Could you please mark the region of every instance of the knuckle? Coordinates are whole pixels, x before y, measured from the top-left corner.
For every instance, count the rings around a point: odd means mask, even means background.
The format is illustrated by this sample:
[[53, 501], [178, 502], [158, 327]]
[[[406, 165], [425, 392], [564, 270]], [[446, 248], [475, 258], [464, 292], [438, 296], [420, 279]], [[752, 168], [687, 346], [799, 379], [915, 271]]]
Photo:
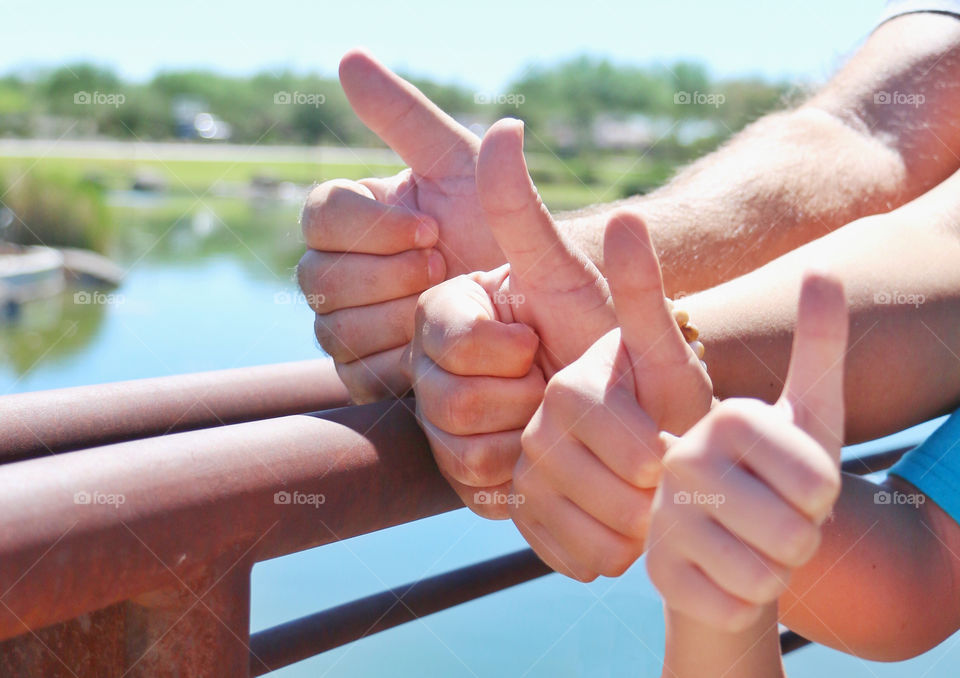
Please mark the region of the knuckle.
[[314, 322], [314, 334], [321, 348], [337, 363], [345, 362], [339, 354], [340, 350], [337, 344], [339, 343], [330, 328], [329, 316], [316, 314]]
[[307, 294], [313, 291], [313, 283], [315, 276], [315, 264], [316, 254], [313, 250], [308, 249], [301, 257], [296, 266], [296, 274], [299, 287]]
[[579, 567], [571, 572], [572, 578], [582, 583], [590, 583], [594, 581], [598, 578], [599, 574]]
[[742, 595], [749, 601], [758, 604], [765, 604], [775, 599], [785, 586], [785, 582], [780, 571], [772, 566], [763, 562], [759, 556], [751, 559], [751, 563], [744, 563], [740, 569], [740, 573], [744, 580]]
[[672, 560], [665, 549], [654, 547], [647, 552], [646, 567], [649, 578], [657, 590], [667, 599], [671, 599], [671, 594], [675, 589], [678, 569], [677, 563]]
[[352, 189], [353, 181], [338, 179], [325, 182], [314, 188], [309, 194], [302, 210], [301, 221], [304, 237], [309, 239], [318, 247], [323, 247], [323, 243], [330, 239], [331, 226], [336, 222], [337, 213], [343, 209], [346, 200], [356, 195], [356, 191]]
[[346, 387], [353, 403], [358, 405], [376, 402], [392, 395], [388, 389], [361, 360], [348, 363], [335, 362], [335, 367], [339, 377]]
[[662, 551], [657, 548], [652, 548], [648, 551], [645, 565], [648, 577], [655, 588], [664, 593], [667, 585], [667, 581], [663, 576], [664, 568]]
[[464, 502], [469, 509], [479, 516], [491, 520], [504, 520], [510, 517], [508, 507], [504, 504], [477, 503], [472, 497], [467, 497]]
[[429, 321], [422, 329], [423, 351], [443, 369], [454, 374], [464, 374], [472, 363], [476, 363], [476, 355], [472, 350], [469, 332], [465, 333], [453, 331], [443, 323], [442, 318]]
[[481, 437], [479, 440], [466, 438], [460, 453], [460, 462], [469, 475], [470, 480], [469, 484], [476, 485], [491, 485], [506, 482], [510, 476], [509, 460], [501, 454], [496, 442]]
[[[425, 249], [409, 250], [396, 255], [394, 260], [399, 264], [395, 273], [398, 282], [398, 286], [407, 289], [422, 291], [429, 288], [428, 259], [432, 251]], [[389, 269], [383, 272], [387, 273]]]
[[808, 473], [809, 477], [805, 484], [804, 493], [804, 504], [807, 512], [813, 514], [819, 514], [833, 505], [839, 496], [842, 484], [841, 474], [836, 467], [818, 467], [809, 469]]
[[544, 424], [542, 419], [534, 425], [528, 425], [523, 431], [521, 435], [521, 446], [524, 454], [530, 462], [530, 466], [535, 468], [545, 461], [551, 446], [546, 442]]
[[561, 370], [550, 379], [544, 392], [544, 405], [559, 412], [565, 412], [576, 408], [581, 400], [578, 390], [578, 384], [571, 373], [567, 370]]
[[615, 539], [605, 547], [597, 551], [595, 569], [601, 575], [609, 577], [617, 577], [626, 572], [639, 555], [634, 547], [625, 539]]
[[353, 361], [360, 357], [350, 348], [354, 345], [353, 326], [335, 313], [325, 315], [317, 314], [315, 322], [315, 333], [318, 341], [324, 350], [335, 362], [346, 363]]
[[340, 270], [335, 266], [327, 266], [323, 254], [314, 250], [308, 250], [297, 263], [296, 274], [298, 283], [313, 310], [317, 312], [322, 312], [327, 309], [333, 310], [334, 305], [330, 303], [331, 289], [331, 281], [335, 280]]
[[[536, 472], [530, 468], [528, 468], [522, 472], [515, 473], [512, 480], [515, 493], [526, 497], [535, 495], [532, 474]], [[522, 506], [523, 510], [529, 513], [534, 513], [535, 511], [530, 504], [525, 501]]]
[[684, 479], [699, 476], [706, 472], [705, 468], [708, 464], [710, 448], [693, 450], [689, 450], [679, 446], [665, 455], [661, 463], [664, 474], [672, 477]]
[[330, 186], [325, 183], [316, 187], [309, 193], [302, 210], [301, 217], [301, 227], [304, 239], [321, 248], [328, 237], [324, 230], [324, 226], [328, 219]]
[[620, 529], [624, 534], [634, 538], [640, 539], [644, 538], [649, 528], [650, 515], [649, 504], [646, 500], [639, 500], [630, 502], [620, 510], [619, 521]]
[[310, 242], [319, 242], [314, 234], [318, 231], [317, 225], [318, 217], [318, 212], [324, 199], [323, 188], [322, 184], [313, 188], [308, 194], [301, 211], [300, 221], [301, 225], [301, 232], [305, 241]]
[[748, 435], [750, 428], [744, 409], [736, 403], [726, 401], [718, 406], [711, 414], [709, 434], [712, 439], [735, 440], [740, 440]]
[[808, 560], [819, 545], [820, 537], [820, 530], [806, 521], [792, 517], [788, 520], [783, 520], [776, 533], [779, 538], [774, 550], [777, 560], [791, 567], [798, 567], [802, 565]]

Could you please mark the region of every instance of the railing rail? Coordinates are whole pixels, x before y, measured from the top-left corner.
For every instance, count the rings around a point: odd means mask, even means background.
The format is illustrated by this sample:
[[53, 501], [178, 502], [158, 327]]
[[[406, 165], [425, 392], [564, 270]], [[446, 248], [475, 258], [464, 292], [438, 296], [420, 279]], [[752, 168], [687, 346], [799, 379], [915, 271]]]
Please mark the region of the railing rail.
[[339, 407], [349, 404], [349, 397], [329, 360], [314, 360], [129, 381], [0, 396], [0, 463], [159, 435]]
[[[341, 405], [346, 395], [328, 362], [311, 362], [62, 390], [0, 398], [0, 542], [0, 676], [67, 676], [260, 675], [358, 638], [549, 573], [532, 552], [525, 550], [390, 590], [249, 635], [250, 570], [256, 562], [441, 513], [462, 505], [435, 467], [407, 400], [303, 414], [291, 412]], [[862, 474], [890, 465], [902, 449], [845, 464], [846, 470]], [[785, 650], [807, 642], [798, 636], [784, 636]]]

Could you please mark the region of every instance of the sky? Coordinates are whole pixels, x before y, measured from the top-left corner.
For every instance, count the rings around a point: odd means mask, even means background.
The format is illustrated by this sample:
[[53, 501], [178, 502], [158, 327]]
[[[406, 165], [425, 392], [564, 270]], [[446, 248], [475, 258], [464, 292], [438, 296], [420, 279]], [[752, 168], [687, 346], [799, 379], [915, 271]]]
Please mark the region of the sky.
[[486, 91], [498, 91], [532, 63], [546, 63], [584, 52], [626, 63], [645, 64], [684, 58], [703, 61], [716, 76], [754, 75], [819, 82], [825, 80], [874, 27], [884, 0], [806, 0], [802, 2], [777, 2], [665, 0], [607, 0], [535, 2], [492, 0], [484, 2], [433, 1], [279, 0], [260, 1], [176, 0], [149, 2], [142, 0], [0, 0], [2, 15], [0, 71], [88, 60], [112, 66], [128, 77], [142, 81], [161, 69], [201, 67], [239, 75], [276, 67], [334, 75], [339, 57], [352, 46], [364, 45], [392, 68]]

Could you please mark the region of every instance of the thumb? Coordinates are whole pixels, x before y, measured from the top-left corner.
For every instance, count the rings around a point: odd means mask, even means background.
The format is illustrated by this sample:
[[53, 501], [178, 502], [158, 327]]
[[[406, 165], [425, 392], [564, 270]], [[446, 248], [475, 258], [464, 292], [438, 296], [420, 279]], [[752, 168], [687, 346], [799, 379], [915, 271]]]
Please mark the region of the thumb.
[[843, 386], [844, 366], [848, 337], [848, 310], [843, 286], [839, 279], [828, 273], [809, 271], [803, 277], [790, 364], [783, 392], [777, 404], [790, 410], [794, 422], [835, 456], [838, 461], [844, 437], [844, 401]]
[[526, 289], [537, 288], [547, 291], [564, 291], [595, 283], [600, 274], [583, 255], [565, 241], [538, 193], [528, 173], [523, 154], [523, 122], [509, 118], [498, 121], [488, 130], [481, 144], [476, 170], [478, 196], [488, 224], [497, 242], [511, 266], [511, 273]]
[[339, 70], [341, 84], [353, 110], [364, 124], [396, 152], [418, 174], [426, 177], [459, 176], [472, 174], [478, 141], [476, 136], [439, 108], [414, 86], [388, 69], [363, 49], [352, 49], [341, 59]]
[[613, 297], [618, 323], [621, 328], [621, 340], [628, 350], [635, 374], [640, 364], [646, 368], [661, 365], [679, 365], [694, 356], [674, 318], [665, 296], [659, 261], [645, 223], [636, 213], [626, 210], [619, 210], [609, 219], [604, 236], [604, 258], [608, 282]]

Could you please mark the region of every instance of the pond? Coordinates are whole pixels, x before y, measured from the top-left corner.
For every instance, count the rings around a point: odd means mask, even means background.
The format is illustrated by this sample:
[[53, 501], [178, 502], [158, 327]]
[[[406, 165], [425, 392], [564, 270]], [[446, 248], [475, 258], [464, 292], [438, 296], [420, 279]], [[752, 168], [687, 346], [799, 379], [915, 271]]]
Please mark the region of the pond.
[[[312, 336], [312, 314], [297, 293], [292, 271], [302, 251], [295, 202], [183, 197], [155, 200], [124, 194], [113, 198], [121, 229], [113, 256], [128, 272], [123, 284], [111, 293], [75, 298], [74, 292], [26, 306], [18, 323], [0, 326], [0, 394], [314, 358], [320, 354]], [[660, 603], [640, 561], [624, 577], [582, 585], [555, 574], [377, 635], [276, 672], [278, 676], [658, 676], [663, 634]], [[518, 549], [526, 545], [510, 523], [484, 521], [464, 510], [262, 563], [253, 568], [252, 630], [257, 630], [394, 586]], [[914, 675], [953, 677], [960, 662], [956, 635], [929, 654], [906, 664], [886, 665], [866, 662], [822, 648], [801, 649], [786, 661], [790, 676], [844, 675], [848, 678]], [[928, 425], [897, 435], [898, 440], [918, 440], [932, 427]]]

